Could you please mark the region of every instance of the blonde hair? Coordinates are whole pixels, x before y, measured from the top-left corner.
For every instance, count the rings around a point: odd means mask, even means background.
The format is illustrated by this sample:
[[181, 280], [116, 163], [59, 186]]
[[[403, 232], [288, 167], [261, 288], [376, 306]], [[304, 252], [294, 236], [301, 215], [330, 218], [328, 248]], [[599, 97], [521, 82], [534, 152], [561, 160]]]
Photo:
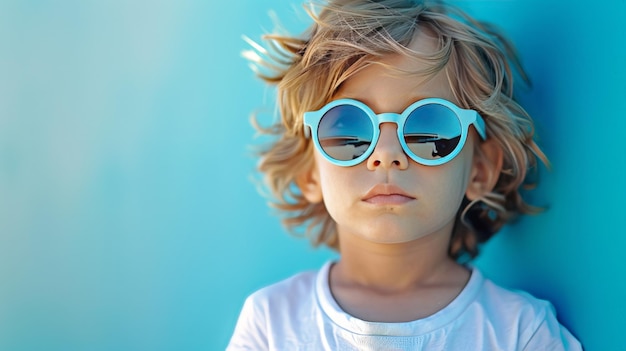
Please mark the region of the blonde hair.
[[[462, 11], [437, 2], [430, 4], [421, 1], [399, 0], [333, 0], [323, 4], [311, 4], [307, 11], [315, 22], [301, 37], [273, 34], [263, 36], [269, 50], [256, 45], [260, 55], [249, 52], [245, 55], [259, 67], [257, 74], [266, 82], [277, 86], [277, 101], [281, 121], [267, 128], [255, 124], [261, 133], [276, 136], [273, 141], [259, 152], [260, 162], [258, 166], [272, 195], [271, 205], [281, 211], [283, 224], [294, 234], [300, 227], [315, 246], [323, 244], [339, 250], [335, 224], [322, 203], [309, 203], [294, 184], [299, 174], [313, 167], [313, 144], [303, 134], [302, 117], [304, 112], [318, 109], [330, 101], [343, 82], [365, 66], [377, 63], [381, 57], [395, 54], [428, 63], [431, 68], [426, 72], [403, 72], [407, 74], [431, 75], [445, 69], [452, 90], [461, 107], [478, 111], [485, 119], [488, 137], [496, 140], [504, 155], [503, 169], [492, 192], [475, 202], [465, 201], [459, 210], [449, 249], [450, 256], [457, 259], [463, 255], [477, 256], [479, 244], [485, 242], [516, 214], [536, 212], [536, 208], [528, 205], [522, 198], [519, 191], [527, 179], [527, 171], [536, 168], [538, 158], [547, 163], [546, 158], [533, 140], [534, 128], [530, 115], [513, 99], [513, 71], [517, 70], [523, 79], [527, 80], [513, 47], [492, 25], [472, 19]], [[407, 48], [417, 29], [425, 29], [436, 36], [440, 49], [431, 53], [417, 53]]]

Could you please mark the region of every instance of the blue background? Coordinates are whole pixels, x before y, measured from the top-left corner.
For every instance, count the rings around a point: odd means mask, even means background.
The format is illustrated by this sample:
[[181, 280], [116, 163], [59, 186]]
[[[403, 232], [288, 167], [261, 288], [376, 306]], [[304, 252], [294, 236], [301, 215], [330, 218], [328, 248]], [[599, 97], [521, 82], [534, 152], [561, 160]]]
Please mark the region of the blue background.
[[[239, 53], [248, 47], [240, 36], [246, 34], [255, 40], [274, 27], [267, 11], [274, 9], [286, 27], [297, 34], [310, 23], [298, 2], [274, 0], [238, 1], [103, 1], [1, 0], [0, 5], [0, 350], [220, 350], [226, 346], [244, 298], [252, 291], [304, 269], [316, 269], [334, 253], [310, 248], [307, 241], [287, 235], [258, 192], [250, 144], [259, 143], [249, 122], [250, 112], [260, 108], [262, 118], [271, 118], [273, 92], [254, 77]], [[515, 42], [534, 83], [533, 88], [517, 90], [522, 101], [537, 121], [539, 142], [553, 162], [553, 171], [541, 170], [541, 186], [531, 198], [535, 204], [549, 206], [548, 212], [514, 223], [488, 244], [476, 264], [501, 285], [525, 289], [554, 303], [561, 321], [582, 340], [587, 350], [625, 350], [626, 280], [624, 212], [626, 149], [624, 142], [626, 101], [626, 1], [588, 1], [490, 0], [458, 3], [477, 17], [498, 23]]]

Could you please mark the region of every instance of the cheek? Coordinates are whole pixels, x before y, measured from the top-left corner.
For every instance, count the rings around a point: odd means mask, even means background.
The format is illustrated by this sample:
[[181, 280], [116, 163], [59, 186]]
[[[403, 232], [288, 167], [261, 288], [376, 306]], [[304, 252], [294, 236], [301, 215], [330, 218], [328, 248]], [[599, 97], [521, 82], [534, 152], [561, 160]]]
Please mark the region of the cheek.
[[324, 202], [327, 209], [331, 215], [342, 208], [349, 206], [354, 199], [359, 193], [359, 177], [363, 171], [362, 169], [359, 173], [358, 167], [342, 167], [331, 164], [321, 156], [316, 154], [316, 160], [321, 190]]
[[345, 194], [350, 191], [351, 186], [354, 186], [354, 182], [350, 181], [357, 178], [349, 176], [350, 172], [345, 168], [327, 164], [319, 166], [319, 174], [322, 193], [326, 203], [332, 202], [345, 198]]
[[431, 189], [431, 194], [442, 199], [462, 199], [468, 183], [467, 178], [464, 174], [458, 173], [442, 172], [438, 172], [429, 177], [429, 184], [425, 184], [426, 189]]
[[470, 152], [469, 157], [458, 157], [450, 162], [440, 166], [436, 166], [428, 176], [428, 184], [426, 184], [424, 189], [431, 189], [431, 193], [442, 200], [447, 199], [445, 206], [449, 206], [452, 202], [459, 205], [465, 194], [468, 186], [471, 172], [472, 161]]
[[335, 192], [335, 188], [339, 186], [337, 183], [341, 180], [337, 177], [341, 175], [340, 174], [338, 167], [331, 164], [325, 160], [322, 156], [315, 152], [314, 154], [317, 172], [318, 172], [319, 182], [323, 196], [325, 202], [328, 202], [328, 198], [332, 196]]

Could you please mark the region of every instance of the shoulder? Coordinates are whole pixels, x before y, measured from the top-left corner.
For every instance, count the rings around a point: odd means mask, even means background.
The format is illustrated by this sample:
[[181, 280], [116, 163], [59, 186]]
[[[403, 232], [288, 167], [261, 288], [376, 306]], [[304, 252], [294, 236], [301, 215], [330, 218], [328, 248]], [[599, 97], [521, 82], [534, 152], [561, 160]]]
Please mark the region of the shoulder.
[[293, 339], [299, 332], [298, 325], [307, 325], [315, 316], [316, 301], [315, 296], [315, 284], [318, 274], [315, 270], [299, 273], [286, 279], [260, 289], [248, 296], [243, 306], [227, 350], [258, 350], [271, 349], [281, 339]]
[[250, 304], [264, 308], [274, 308], [282, 305], [302, 302], [302, 297], [312, 296], [317, 276], [317, 271], [304, 271], [296, 274], [288, 278], [260, 289], [249, 296], [246, 301], [246, 304]]
[[533, 317], [540, 318], [552, 310], [552, 306], [548, 301], [537, 298], [530, 294], [521, 290], [505, 288], [482, 276], [479, 271], [475, 270], [474, 274], [481, 275], [481, 284], [477, 300], [483, 307], [494, 313], [507, 313], [516, 312], [512, 315]]
[[[525, 291], [505, 288], [484, 277], [475, 269], [473, 274], [479, 274], [480, 286], [476, 295], [473, 308], [479, 311], [485, 320], [485, 324], [505, 334], [512, 333], [518, 339], [518, 349], [548, 350], [580, 350], [580, 343], [558, 322], [555, 309], [549, 301], [537, 298]], [[507, 330], [499, 330], [505, 325]]]

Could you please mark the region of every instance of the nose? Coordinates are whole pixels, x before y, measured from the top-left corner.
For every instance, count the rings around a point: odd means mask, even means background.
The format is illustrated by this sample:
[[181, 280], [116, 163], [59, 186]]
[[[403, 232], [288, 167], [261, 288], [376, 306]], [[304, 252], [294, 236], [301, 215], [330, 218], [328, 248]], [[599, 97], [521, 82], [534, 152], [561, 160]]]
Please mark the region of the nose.
[[396, 167], [401, 170], [406, 169], [409, 163], [407, 155], [404, 152], [397, 135], [397, 125], [394, 123], [382, 123], [380, 126], [380, 136], [374, 150], [367, 160], [367, 166], [369, 170], [375, 170], [381, 167], [390, 169], [391, 168]]

